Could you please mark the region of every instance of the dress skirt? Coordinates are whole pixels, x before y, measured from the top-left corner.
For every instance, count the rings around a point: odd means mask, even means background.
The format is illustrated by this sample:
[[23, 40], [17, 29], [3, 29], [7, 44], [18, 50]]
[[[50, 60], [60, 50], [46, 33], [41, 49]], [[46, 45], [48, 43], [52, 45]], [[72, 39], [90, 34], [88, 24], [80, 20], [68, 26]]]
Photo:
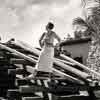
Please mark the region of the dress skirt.
[[44, 46], [41, 52], [39, 57], [39, 61], [36, 66], [37, 71], [48, 72], [52, 73], [53, 62], [54, 54], [54, 47], [50, 46]]

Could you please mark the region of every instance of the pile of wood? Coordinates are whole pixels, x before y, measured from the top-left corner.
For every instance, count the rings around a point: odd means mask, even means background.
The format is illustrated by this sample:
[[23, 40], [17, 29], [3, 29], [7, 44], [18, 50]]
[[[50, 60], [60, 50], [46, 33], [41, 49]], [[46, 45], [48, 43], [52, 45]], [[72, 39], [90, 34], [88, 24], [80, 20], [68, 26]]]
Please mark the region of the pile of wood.
[[[76, 61], [69, 57], [62, 54], [59, 55], [59, 58], [54, 57], [54, 64], [52, 69], [53, 71], [53, 76], [51, 79], [48, 74], [44, 75], [44, 74], [39, 75], [41, 76], [36, 76], [36, 77], [30, 80], [25, 80], [24, 77], [26, 77], [31, 74], [33, 74], [34, 69], [35, 65], [38, 61], [38, 58], [41, 51], [35, 48], [34, 48], [28, 44], [21, 41], [9, 41], [11, 42], [4, 43], [0, 43], [0, 88], [0, 96], [5, 98], [8, 100], [67, 100], [65, 99], [72, 100], [95, 100], [97, 99], [95, 93], [95, 91], [99, 90], [99, 81], [97, 80], [92, 80], [90, 72], [98, 77], [100, 77], [100, 74], [90, 69], [86, 66]], [[85, 94], [84, 92], [85, 90]]]

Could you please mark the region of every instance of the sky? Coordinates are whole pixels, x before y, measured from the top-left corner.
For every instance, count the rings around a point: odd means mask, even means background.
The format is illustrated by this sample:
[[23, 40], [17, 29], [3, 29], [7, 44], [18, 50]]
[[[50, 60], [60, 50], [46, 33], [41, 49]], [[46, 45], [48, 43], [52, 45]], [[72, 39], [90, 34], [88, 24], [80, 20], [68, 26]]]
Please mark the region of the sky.
[[29, 43], [30, 44], [34, 45], [32, 46], [37, 46], [38, 44], [38, 40], [41, 35], [45, 30], [45, 28], [46, 24], [50, 21], [54, 23], [55, 24], [55, 28], [54, 30], [61, 38], [63, 41], [63, 38], [67, 36], [68, 33], [72, 35], [70, 36], [73, 36], [72, 23], [72, 22], [74, 18], [82, 16], [81, 0], [0, 0], [0, 33], [3, 43], [11, 38], [15, 38], [18, 40], [24, 41]]

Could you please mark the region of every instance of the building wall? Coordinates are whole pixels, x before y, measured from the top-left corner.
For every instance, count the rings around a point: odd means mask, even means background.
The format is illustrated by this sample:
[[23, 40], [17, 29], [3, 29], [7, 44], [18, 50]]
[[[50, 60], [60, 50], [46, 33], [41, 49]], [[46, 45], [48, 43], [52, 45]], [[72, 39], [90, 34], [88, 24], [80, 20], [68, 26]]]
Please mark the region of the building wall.
[[89, 43], [87, 42], [85, 43], [78, 43], [76, 44], [63, 46], [63, 49], [66, 50], [71, 53], [71, 57], [73, 58], [78, 57], [83, 57], [83, 64], [87, 65], [86, 64], [86, 60], [88, 56], [89, 48]]

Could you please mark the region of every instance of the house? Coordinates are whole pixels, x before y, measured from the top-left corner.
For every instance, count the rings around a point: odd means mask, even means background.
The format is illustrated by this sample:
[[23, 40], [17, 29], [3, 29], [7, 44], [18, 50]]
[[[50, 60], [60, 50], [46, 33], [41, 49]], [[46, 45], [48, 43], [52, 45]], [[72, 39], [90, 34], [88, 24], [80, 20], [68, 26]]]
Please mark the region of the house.
[[69, 54], [70, 52], [70, 56], [77, 61], [78, 61], [84, 64], [85, 66], [86, 64], [86, 60], [88, 56], [89, 49], [89, 45], [91, 41], [91, 38], [82, 38], [78, 39], [75, 39], [67, 40], [61, 43], [60, 45], [62, 49], [62, 50], [66, 50]]

